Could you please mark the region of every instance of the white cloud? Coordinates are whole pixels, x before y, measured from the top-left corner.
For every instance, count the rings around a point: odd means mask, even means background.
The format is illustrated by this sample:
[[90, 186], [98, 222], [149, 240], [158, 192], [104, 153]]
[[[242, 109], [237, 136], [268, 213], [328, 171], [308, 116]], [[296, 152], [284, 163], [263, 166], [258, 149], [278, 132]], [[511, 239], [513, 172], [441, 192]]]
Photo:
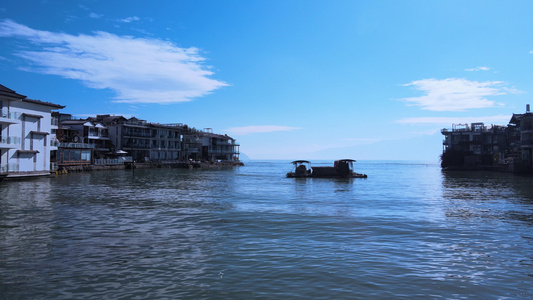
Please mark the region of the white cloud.
[[62, 76], [66, 78], [80, 80], [88, 86], [97, 89], [109, 89], [116, 92], [115, 102], [128, 103], [171, 103], [189, 101], [195, 98], [204, 96], [217, 89], [228, 85], [227, 83], [209, 78], [214, 72], [208, 71], [210, 67], [202, 64], [205, 59], [199, 55], [199, 48], [181, 48], [169, 42], [155, 39], [139, 38], [128, 36], [119, 36], [105, 32], [97, 32], [92, 35], [75, 35], [36, 30], [9, 20], [0, 21], [0, 37], [11, 37], [23, 39], [34, 45], [34, 49], [27, 51], [29, 44], [22, 50], [17, 51], [16, 55], [27, 60], [32, 65], [22, 68], [29, 71]]
[[293, 127], [273, 125], [262, 125], [260, 126], [254, 126], [236, 127], [230, 128], [226, 130], [225, 131], [233, 135], [244, 135], [256, 133], [264, 133], [284, 131], [289, 131], [301, 129], [303, 128]]
[[102, 14], [98, 14], [93, 12], [92, 11], [89, 15], [90, 18], [93, 18], [98, 19], [104, 16]]
[[465, 69], [465, 71], [488, 71], [491, 69], [488, 67], [477, 67], [475, 68]]
[[133, 17], [129, 17], [122, 19], [117, 20], [120, 22], [126, 23], [130, 23], [134, 21], [139, 21], [140, 19], [141, 18], [135, 16]]
[[497, 116], [474, 117], [424, 117], [404, 118], [396, 121], [401, 124], [418, 125], [435, 125], [450, 126], [453, 124], [460, 124], [482, 122], [486, 124], [507, 124], [512, 117], [508, 115], [495, 115]]
[[463, 111], [468, 109], [493, 107], [497, 105], [494, 101], [488, 100], [484, 97], [502, 95], [509, 93], [518, 93], [519, 91], [512, 89], [502, 87], [502, 82], [498, 81], [477, 82], [459, 78], [449, 78], [444, 80], [432, 79], [425, 79], [414, 81], [403, 86], [412, 86], [417, 90], [424, 92], [425, 95], [418, 97], [405, 98], [400, 99], [412, 106], [420, 106], [423, 110], [440, 111]]

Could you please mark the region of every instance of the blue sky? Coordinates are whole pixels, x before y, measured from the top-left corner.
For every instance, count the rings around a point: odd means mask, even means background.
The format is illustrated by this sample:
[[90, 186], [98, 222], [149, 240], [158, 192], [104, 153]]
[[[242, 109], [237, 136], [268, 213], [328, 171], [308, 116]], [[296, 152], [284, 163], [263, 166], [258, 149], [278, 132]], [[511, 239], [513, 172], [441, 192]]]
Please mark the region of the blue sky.
[[506, 125], [513, 113], [523, 113], [532, 93], [533, 41], [533, 1], [355, 1], [274, 0], [226, 1], [51, 1], [0, 1], [0, 83], [31, 98], [66, 105], [62, 112], [81, 117], [99, 114], [134, 116], [151, 122], [168, 123], [184, 123], [199, 129], [212, 128], [214, 132], [232, 136], [241, 144], [240, 151], [253, 159], [334, 159], [338, 158], [423, 160], [437, 163], [442, 150], [441, 128], [451, 128], [453, 123], [481, 122]]

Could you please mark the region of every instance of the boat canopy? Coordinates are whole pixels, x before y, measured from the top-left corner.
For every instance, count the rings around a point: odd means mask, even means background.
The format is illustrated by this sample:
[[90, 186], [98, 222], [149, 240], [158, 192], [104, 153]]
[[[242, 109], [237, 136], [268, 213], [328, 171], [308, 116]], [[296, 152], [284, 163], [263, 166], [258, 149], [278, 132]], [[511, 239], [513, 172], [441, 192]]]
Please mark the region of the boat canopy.
[[356, 162], [356, 160], [352, 159], [339, 159], [341, 160], [336, 160], [336, 162], [344, 161], [349, 162]]
[[310, 164], [310, 161], [304, 160], [297, 160], [290, 163], [295, 164], [299, 164], [306, 163]]

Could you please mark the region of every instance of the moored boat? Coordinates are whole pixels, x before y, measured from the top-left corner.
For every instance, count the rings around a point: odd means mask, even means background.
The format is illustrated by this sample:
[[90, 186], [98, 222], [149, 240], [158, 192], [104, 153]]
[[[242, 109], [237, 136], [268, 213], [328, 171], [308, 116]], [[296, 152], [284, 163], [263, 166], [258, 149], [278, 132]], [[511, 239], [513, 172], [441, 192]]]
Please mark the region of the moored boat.
[[351, 159], [343, 159], [335, 161], [333, 166], [329, 166], [311, 167], [311, 162], [304, 160], [298, 160], [291, 162], [294, 166], [293, 171], [286, 174], [287, 177], [292, 178], [312, 177], [313, 178], [367, 178], [367, 175], [355, 172], [353, 168], [353, 163], [357, 161]]
[[292, 162], [290, 162], [294, 165], [292, 172], [289, 172], [285, 175], [288, 177], [300, 177], [298, 178], [305, 177], [310, 177], [312, 171], [311, 166], [311, 162], [304, 160], [297, 160]]

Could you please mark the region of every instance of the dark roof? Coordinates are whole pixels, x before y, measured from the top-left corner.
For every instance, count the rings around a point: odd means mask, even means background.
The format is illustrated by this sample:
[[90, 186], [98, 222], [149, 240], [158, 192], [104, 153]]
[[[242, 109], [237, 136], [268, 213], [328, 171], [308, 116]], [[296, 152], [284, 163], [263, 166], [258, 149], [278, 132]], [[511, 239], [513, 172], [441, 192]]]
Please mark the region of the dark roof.
[[29, 99], [25, 98], [27, 99], [22, 99], [23, 102], [27, 102], [37, 104], [48, 106], [60, 109], [64, 108], [65, 106], [57, 104], [55, 104], [50, 102], [40, 101], [42, 100]]
[[63, 125], [82, 125], [88, 122], [92, 123], [92, 121], [88, 120], [65, 120], [60, 122], [62, 126]]
[[15, 91], [8, 88], [3, 85], [0, 84], [0, 95], [2, 96], [6, 96], [21, 99], [26, 98], [26, 96], [16, 93]]
[[21, 115], [30, 117], [34, 118], [38, 118], [39, 119], [44, 117], [40, 115], [39, 115], [24, 113]]
[[529, 112], [527, 112], [523, 114], [514, 114], [513, 112], [513, 115], [508, 123], [518, 125], [523, 118], [529, 118], [533, 117], [533, 113]]
[[15, 91], [8, 88], [3, 85], [0, 84], [0, 96], [5, 96], [17, 99], [26, 102], [43, 105], [52, 107], [60, 109], [64, 108], [65, 106], [48, 102], [32, 99], [28, 99], [27, 96], [16, 93]]
[[197, 135], [204, 137], [218, 138], [222, 139], [226, 139], [235, 140], [235, 139], [231, 137], [226, 134], [222, 135], [223, 134], [219, 134], [208, 132], [201, 131], [197, 133], [199, 134]]
[[86, 118], [91, 121], [101, 122], [107, 125], [117, 124], [123, 122], [127, 120], [127, 119], [122, 116], [101, 115], [97, 115], [97, 117], [96, 118], [92, 117]]

